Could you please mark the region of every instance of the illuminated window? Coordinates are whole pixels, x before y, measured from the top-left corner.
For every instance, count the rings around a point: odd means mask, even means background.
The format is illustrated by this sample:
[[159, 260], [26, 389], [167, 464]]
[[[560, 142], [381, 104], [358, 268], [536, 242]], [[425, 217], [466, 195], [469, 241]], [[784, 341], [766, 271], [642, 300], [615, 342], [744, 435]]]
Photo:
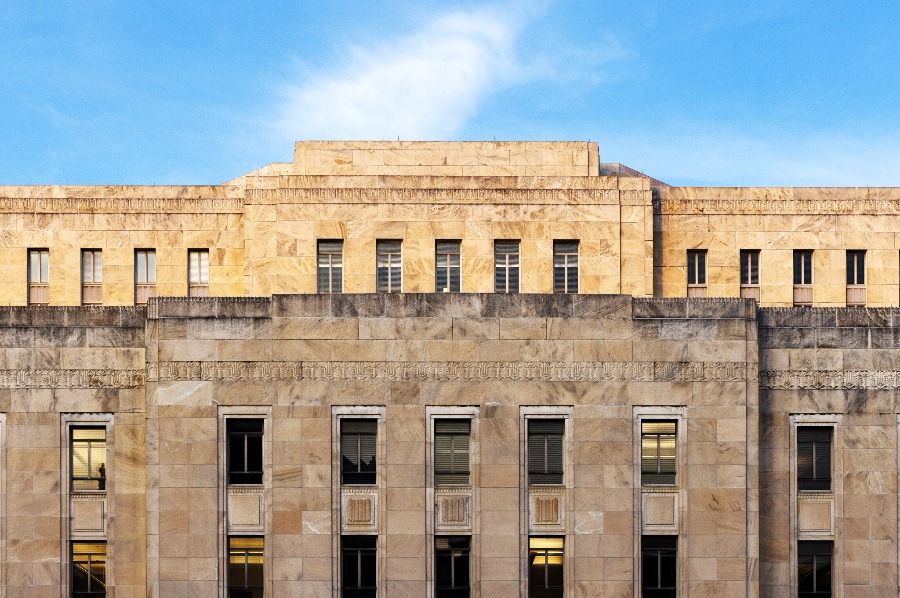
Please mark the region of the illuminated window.
[[341, 598], [377, 598], [376, 536], [341, 536]]
[[209, 251], [206, 249], [190, 249], [188, 252], [188, 297], [204, 297], [209, 296]]
[[73, 598], [97, 598], [106, 596], [106, 544], [102, 542], [71, 542], [71, 563], [72, 567], [71, 588]]
[[519, 293], [520, 266], [520, 245], [519, 241], [495, 241], [494, 250], [494, 255], [495, 293]]
[[139, 249], [135, 251], [135, 304], [146, 304], [149, 298], [155, 296], [156, 271], [155, 256], [155, 250], [149, 249]]
[[263, 551], [265, 540], [261, 537], [239, 536], [232, 536], [227, 539], [229, 544], [228, 567], [228, 598], [262, 598], [264, 594]]
[[641, 485], [674, 485], [676, 481], [676, 421], [642, 420], [641, 425]]
[[245, 419], [235, 418], [227, 418], [226, 423], [228, 450], [228, 484], [262, 485], [263, 481], [263, 436], [264, 420], [260, 418]]
[[641, 536], [641, 575], [642, 598], [675, 598], [677, 594], [677, 536]]
[[830, 598], [832, 594], [832, 559], [833, 543], [829, 541], [798, 541], [798, 598]]
[[341, 462], [341, 483], [345, 485], [374, 485], [376, 481], [376, 459], [377, 419], [352, 419], [346, 418], [341, 420], [340, 442]]
[[49, 303], [49, 251], [46, 249], [28, 249], [28, 304], [45, 304]]
[[827, 492], [831, 490], [832, 467], [832, 442], [833, 428], [829, 426], [802, 426], [797, 428], [797, 472], [798, 490], [803, 491], [810, 491]]
[[456, 293], [460, 292], [461, 283], [460, 266], [460, 241], [436, 241], [435, 248], [435, 292], [451, 292]]
[[529, 598], [562, 598], [564, 594], [564, 569], [563, 565], [564, 553], [564, 537], [529, 537]]
[[71, 439], [71, 490], [76, 491], [105, 491], [107, 478], [106, 461], [106, 427], [74, 427], [70, 429]]
[[470, 436], [470, 419], [437, 419], [434, 423], [434, 457], [435, 485], [454, 484], [468, 484], [470, 472], [469, 458]]
[[528, 484], [533, 485], [550, 485], [563, 483], [563, 442], [565, 423], [563, 419], [540, 419], [536, 418], [527, 420], [528, 426], [527, 458], [528, 468]]
[[343, 276], [343, 242], [339, 240], [319, 240], [317, 248], [317, 292], [322, 293], [341, 293]]
[[554, 293], [578, 293], [578, 241], [566, 241], [554, 240], [553, 249], [553, 275]]
[[82, 280], [82, 303], [86, 305], [102, 303], [102, 252], [98, 249], [86, 249], [81, 252]]
[[435, 598], [470, 598], [470, 536], [437, 536], [435, 540]]

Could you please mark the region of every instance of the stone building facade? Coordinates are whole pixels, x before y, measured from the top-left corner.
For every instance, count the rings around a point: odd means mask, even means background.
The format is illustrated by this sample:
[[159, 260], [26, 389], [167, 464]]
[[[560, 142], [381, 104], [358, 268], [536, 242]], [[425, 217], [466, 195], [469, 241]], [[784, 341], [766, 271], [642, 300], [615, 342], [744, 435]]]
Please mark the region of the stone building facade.
[[900, 555], [900, 405], [900, 241], [896, 240], [899, 190], [674, 188], [621, 165], [600, 163], [593, 143], [494, 143], [300, 142], [291, 163], [273, 164], [216, 187], [0, 187], [0, 359], [0, 596], [273, 596], [286, 597], [629, 596], [897, 596]]

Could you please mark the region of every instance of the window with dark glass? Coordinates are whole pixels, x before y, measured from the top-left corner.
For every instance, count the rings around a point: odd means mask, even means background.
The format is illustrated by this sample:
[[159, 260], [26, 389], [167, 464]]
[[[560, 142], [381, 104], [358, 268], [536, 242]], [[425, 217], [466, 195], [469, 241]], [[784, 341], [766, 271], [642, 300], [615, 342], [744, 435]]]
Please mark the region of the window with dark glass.
[[865, 251], [857, 250], [848, 250], [846, 253], [846, 261], [847, 285], [865, 285]]
[[263, 481], [263, 440], [264, 420], [260, 418], [227, 418], [226, 423], [226, 429], [228, 448], [228, 484], [262, 485]]
[[832, 559], [833, 543], [829, 541], [798, 541], [798, 598], [830, 598], [832, 594]]
[[317, 289], [319, 293], [341, 293], [343, 276], [343, 258], [342, 254], [343, 244], [342, 240], [319, 240], [317, 250]]
[[377, 292], [398, 293], [402, 291], [402, 274], [401, 241], [376, 240], [376, 286]]
[[495, 241], [494, 252], [495, 293], [519, 293], [520, 264], [520, 245], [519, 241]]
[[810, 250], [795, 250], [793, 254], [794, 285], [812, 285], [812, 258], [813, 252]]
[[677, 594], [677, 536], [641, 536], [641, 578], [642, 598], [675, 598]]
[[435, 242], [435, 292], [451, 292], [456, 293], [460, 292], [461, 282], [460, 259], [460, 241], [452, 240], [440, 240]]
[[106, 427], [74, 427], [70, 429], [71, 441], [71, 491], [104, 491], [106, 487], [107, 474], [106, 465]]
[[532, 485], [550, 485], [563, 483], [563, 445], [565, 422], [561, 419], [535, 419], [527, 419], [528, 483]]
[[340, 423], [341, 479], [341, 483], [345, 485], [370, 485], [376, 483], [376, 469], [377, 419], [351, 419], [343, 418]]
[[106, 596], [106, 544], [102, 542], [72, 542], [71, 547], [71, 594], [73, 598], [98, 598]]
[[209, 296], [209, 249], [189, 249], [188, 254], [188, 296], [193, 297], [204, 297]]
[[578, 241], [572, 241], [554, 240], [553, 247], [553, 271], [554, 293], [578, 293]]
[[155, 250], [149, 249], [139, 249], [135, 251], [135, 304], [146, 304], [149, 298], [155, 296], [156, 271], [155, 262]]
[[264, 548], [264, 538], [251, 536], [230, 536], [228, 540], [228, 598], [262, 598], [264, 594], [264, 574], [263, 570]]
[[829, 426], [799, 426], [797, 430], [797, 467], [798, 489], [802, 491], [810, 491], [827, 492], [831, 490], [832, 468], [832, 444], [833, 428]]
[[740, 250], [740, 284], [744, 286], [759, 286], [759, 250]]
[[82, 289], [82, 304], [98, 304], [102, 303], [102, 252], [98, 249], [85, 249], [81, 251]]
[[437, 536], [435, 540], [435, 598], [470, 598], [470, 536]]
[[377, 536], [366, 536], [346, 535], [341, 537], [341, 598], [376, 598], [377, 592], [376, 543]]
[[703, 286], [707, 285], [706, 266], [707, 250], [687, 250], [687, 279], [688, 285]]
[[470, 473], [469, 457], [470, 437], [470, 419], [436, 419], [434, 425], [434, 457], [435, 477], [434, 481], [435, 485], [454, 484], [468, 484]]
[[641, 425], [641, 485], [674, 485], [676, 481], [676, 421], [642, 420]]
[[529, 598], [562, 598], [564, 594], [564, 537], [529, 537]]
[[45, 304], [49, 303], [49, 249], [28, 249], [28, 304]]

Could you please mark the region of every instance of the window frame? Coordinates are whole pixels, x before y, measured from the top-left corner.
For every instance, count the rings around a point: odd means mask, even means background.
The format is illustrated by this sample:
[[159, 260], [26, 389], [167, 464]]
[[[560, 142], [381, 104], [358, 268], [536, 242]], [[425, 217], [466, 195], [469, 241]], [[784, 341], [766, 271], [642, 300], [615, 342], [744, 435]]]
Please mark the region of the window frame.
[[[226, 447], [225, 451], [226, 469], [226, 485], [231, 486], [264, 486], [266, 474], [265, 447], [266, 418], [262, 417], [246, 417], [232, 416], [225, 418]], [[234, 469], [232, 442], [239, 438], [243, 440], [243, 469]], [[251, 439], [259, 444], [258, 449], [260, 469], [252, 471], [248, 470]], [[250, 475], [259, 477], [259, 481], [237, 481], [237, 476], [245, 476], [249, 479]], [[250, 427], [251, 423], [254, 427], [258, 424], [259, 430], [242, 430], [236, 429], [242, 426]]]
[[[562, 535], [554, 535], [529, 535], [527, 549], [527, 592], [528, 598], [564, 598], [566, 590], [566, 569], [567, 565], [566, 550], [566, 537]], [[562, 580], [562, 585], [549, 586], [550, 570], [550, 557], [557, 555], [562, 559], [559, 567]], [[543, 569], [544, 582], [539, 588], [533, 582], [535, 578], [534, 573], [536, 558], [542, 553], [544, 558]], [[533, 544], [540, 541], [549, 541], [558, 539], [562, 544], [558, 547], [534, 547]]]
[[[350, 416], [341, 418], [338, 423], [339, 437], [338, 437], [340, 486], [377, 486], [379, 469], [378, 464], [379, 459], [378, 450], [378, 427], [379, 419], [375, 417], [355, 417]], [[350, 458], [345, 459], [345, 438], [349, 439], [351, 435], [356, 437], [356, 470], [352, 471], [347, 467], [347, 463], [354, 463]], [[371, 450], [372, 458], [371, 471], [363, 471], [362, 455], [363, 451], [363, 437], [371, 437]], [[374, 432], [362, 431], [345, 431], [345, 426], [363, 428], [363, 424], [370, 425], [374, 428]]]
[[[78, 539], [70, 541], [69, 552], [69, 580], [70, 596], [73, 598], [95, 598], [107, 596], [107, 589], [109, 586], [109, 566], [108, 545], [107, 540], [88, 540]], [[75, 586], [76, 570], [76, 554], [81, 555], [87, 555], [87, 571], [88, 591], [78, 591]], [[102, 554], [103, 582], [102, 581], [103, 591], [93, 591], [90, 589], [91, 581], [94, 577], [91, 556], [100, 555]], [[103, 546], [103, 552], [76, 552], [78, 546]]]
[[[823, 598], [827, 596], [833, 596], [835, 586], [834, 553], [834, 540], [797, 540], [797, 558], [796, 565], [797, 583], [796, 587], [797, 597]], [[818, 557], [827, 556], [828, 566], [828, 593], [818, 590], [819, 577], [816, 565]], [[801, 585], [803, 579], [802, 568], [805, 564], [803, 560], [811, 556], [813, 569], [812, 577], [813, 591], [801, 591]], [[823, 550], [827, 546], [827, 553]]]
[[[86, 422], [82, 424], [74, 424], [69, 426], [69, 493], [77, 494], [105, 493], [110, 470], [107, 465], [109, 461], [109, 449], [108, 442], [109, 428], [105, 425]], [[86, 443], [87, 451], [87, 476], [76, 477], [75, 473], [76, 443]], [[102, 459], [96, 469], [98, 476], [93, 475], [92, 469], [97, 460], [92, 459], [93, 445], [102, 442]], [[89, 438], [75, 439], [76, 431], [90, 431], [103, 431], [103, 440]], [[80, 481], [90, 483], [97, 482], [97, 488], [77, 488], [75, 483]]]
[[343, 257], [344, 239], [317, 239], [316, 273], [317, 292], [321, 294], [338, 294], [343, 293], [344, 261]]
[[[834, 439], [835, 433], [834, 426], [822, 425], [810, 425], [798, 424], [795, 431], [796, 437], [796, 459], [797, 463], [796, 480], [798, 492], [803, 493], [833, 493], [834, 471]], [[827, 445], [827, 478], [817, 474], [817, 449], [824, 449], [823, 445]], [[802, 445], [811, 445], [811, 452], [810, 475], [804, 475], [805, 472], [801, 471]], [[828, 431], [828, 439], [810, 437], [824, 430]], [[808, 436], [801, 440], [801, 433]]]
[[[146, 304], [149, 298], [155, 296], [156, 278], [156, 252], [155, 248], [135, 248], [134, 253], [134, 301], [136, 305]], [[141, 266], [143, 266], [144, 280], [141, 280]]]
[[[641, 458], [640, 465], [641, 487], [677, 487], [679, 470], [679, 423], [678, 419], [645, 417], [640, 419], [640, 442]], [[671, 436], [674, 444], [674, 450], [672, 468], [672, 472], [662, 472], [662, 458], [661, 444], [663, 436]], [[645, 471], [644, 464], [644, 444], [645, 438], [656, 437], [656, 472]], [[664, 424], [672, 423], [675, 429], [671, 434], [659, 432], [644, 432], [644, 425], [653, 423]], [[668, 476], [671, 475], [671, 481], [650, 481], [650, 476]]]
[[[27, 303], [30, 305], [44, 305], [49, 304], [49, 248], [27, 248]], [[34, 269], [35, 256], [37, 263], [37, 280], [35, 280]]]
[[[188, 297], [209, 297], [209, 282], [210, 250], [207, 248], [189, 248], [187, 251], [187, 269]], [[192, 262], [195, 257], [197, 262], [196, 273]]]
[[[435, 293], [461, 293], [461, 240], [450, 240], [440, 239], [435, 241]], [[442, 275], [446, 286], [441, 286]], [[454, 270], [456, 275], [454, 280]]]
[[521, 240], [494, 240], [494, 293], [516, 294], [520, 292], [521, 272]]
[[760, 257], [761, 251], [758, 249], [741, 249], [739, 253], [739, 272], [740, 294], [741, 298], [751, 298], [759, 302], [760, 298]]
[[[229, 596], [232, 590], [252, 591], [251, 596], [264, 597], [265, 585], [265, 567], [266, 563], [265, 548], [265, 537], [257, 535], [228, 535], [227, 540], [226, 553], [226, 592]], [[237, 586], [233, 583], [234, 579], [232, 573], [232, 560], [234, 556], [243, 556], [243, 586]], [[250, 567], [257, 565], [249, 562], [251, 557], [259, 556], [259, 585], [248, 585], [250, 581]], [[259, 546], [235, 547], [232, 543], [238, 540], [259, 540]]]
[[[403, 283], [403, 240], [391, 239], [376, 239], [376, 292], [383, 293], [402, 293]], [[394, 284], [395, 276], [397, 280], [396, 288]], [[381, 264], [384, 257], [386, 259], [385, 263]], [[396, 248], [392, 244], [396, 244]]]
[[[643, 534], [640, 538], [640, 590], [642, 598], [676, 598], [678, 590], [678, 535], [659, 535]], [[655, 557], [657, 574], [655, 587], [648, 587], [648, 581], [645, 572], [647, 556]], [[675, 567], [671, 574], [674, 584], [662, 587], [663, 579], [663, 556]]]
[[[471, 486], [472, 458], [472, 420], [468, 418], [456, 417], [451, 418], [441, 417], [435, 417], [433, 421], [433, 475], [435, 487], [446, 486]], [[439, 447], [439, 438], [449, 438], [450, 444], [449, 471], [440, 471], [438, 455]], [[457, 460], [453, 457], [463, 451], [461, 447], [457, 453], [457, 442], [462, 442], [461, 438], [465, 438], [465, 470], [456, 471]], [[439, 426], [443, 427], [462, 426], [465, 421], [466, 432], [451, 430], [438, 430]]]
[[[526, 422], [526, 469], [528, 486], [561, 486], [566, 484], [566, 459], [567, 417], [527, 417]], [[559, 443], [559, 467], [557, 472], [554, 463], [551, 464], [551, 448], [550, 442], [551, 438]], [[549, 428], [556, 424], [561, 425], [561, 431], [532, 431], [532, 426]], [[543, 448], [540, 455], [536, 454], [539, 447], [537, 442], [533, 442], [532, 437], [543, 437]], [[540, 471], [532, 466], [543, 460], [543, 467]]]
[[[102, 288], [102, 261], [102, 249], [90, 248], [83, 248], [81, 251], [80, 271], [81, 281], [81, 293], [82, 305], [98, 305], [102, 304], [102, 297], [103, 293]], [[87, 276], [88, 268], [91, 274]]]
[[[378, 536], [370, 534], [341, 534], [339, 540], [339, 549], [340, 561], [338, 567], [339, 574], [340, 596], [344, 598], [375, 598], [378, 594], [378, 563], [379, 559], [378, 555], [379, 547]], [[363, 579], [363, 553], [371, 555], [372, 559], [374, 586], [362, 585]], [[356, 585], [350, 586], [346, 583], [346, 569], [347, 558], [352, 553], [355, 557], [357, 562], [356, 573]], [[368, 543], [368, 539], [371, 539], [371, 546], [361, 546]], [[359, 546], [348, 546], [348, 544], [359, 544]]]
[[[553, 239], [553, 293], [566, 294], [578, 294], [579, 288], [580, 270], [579, 266], [580, 240]], [[569, 278], [574, 268], [574, 282]]]
[[[434, 537], [434, 598], [468, 598], [472, 591], [472, 544], [470, 535], [447, 535], [441, 534]], [[451, 582], [450, 586], [439, 586], [439, 576], [438, 571], [439, 563], [448, 557], [450, 561], [449, 565]], [[456, 582], [458, 570], [456, 556], [465, 557], [466, 579], [468, 583], [458, 586]], [[448, 548], [439, 547], [445, 540], [448, 544]], [[453, 547], [454, 542], [460, 546]]]

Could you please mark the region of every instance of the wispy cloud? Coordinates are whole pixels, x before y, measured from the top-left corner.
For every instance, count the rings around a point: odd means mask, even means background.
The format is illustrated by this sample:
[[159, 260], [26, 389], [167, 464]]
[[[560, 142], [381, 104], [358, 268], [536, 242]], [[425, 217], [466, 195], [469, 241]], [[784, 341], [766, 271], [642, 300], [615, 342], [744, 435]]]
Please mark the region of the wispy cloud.
[[515, 56], [515, 45], [521, 24], [501, 10], [482, 9], [444, 15], [414, 33], [384, 42], [377, 47], [352, 49], [343, 64], [314, 73], [300, 84], [288, 87], [275, 124], [281, 135], [292, 139], [450, 139], [476, 111], [479, 103], [486, 95], [520, 79], [524, 73]]

